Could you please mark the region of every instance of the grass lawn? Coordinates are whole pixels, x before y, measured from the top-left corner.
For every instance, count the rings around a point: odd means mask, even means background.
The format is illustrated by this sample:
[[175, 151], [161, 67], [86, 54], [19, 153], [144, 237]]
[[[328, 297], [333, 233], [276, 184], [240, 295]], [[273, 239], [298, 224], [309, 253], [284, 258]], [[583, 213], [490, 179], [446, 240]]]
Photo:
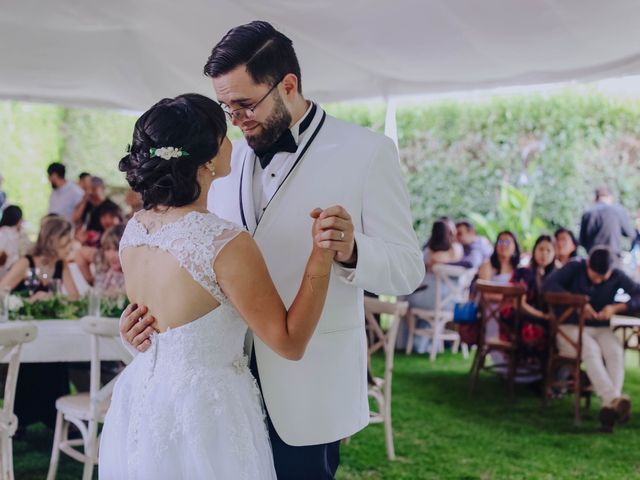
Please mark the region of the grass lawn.
[[[382, 425], [374, 425], [353, 437], [350, 443], [342, 447], [342, 463], [337, 480], [370, 479], [536, 479], [621, 479], [640, 478], [640, 418], [608, 435], [598, 433], [597, 412], [600, 403], [595, 399], [590, 410], [585, 412], [582, 427], [573, 426], [572, 397], [556, 401], [546, 408], [542, 408], [539, 396], [531, 387], [518, 386], [515, 402], [506, 399], [504, 383], [489, 374], [481, 376], [478, 391], [474, 398], [468, 397], [468, 373], [470, 361], [449, 353], [437, 357], [433, 364], [424, 356], [397, 354], [394, 381], [393, 414], [397, 460], [391, 463], [386, 460]], [[52, 433], [41, 426], [30, 427], [26, 440], [14, 442], [16, 480], [41, 480], [46, 474], [50, 453]], [[628, 353], [625, 389], [640, 407], [640, 373], [637, 354]], [[80, 465], [62, 455], [58, 480], [78, 479], [81, 475]], [[383, 359], [378, 357], [373, 365], [380, 371]]]

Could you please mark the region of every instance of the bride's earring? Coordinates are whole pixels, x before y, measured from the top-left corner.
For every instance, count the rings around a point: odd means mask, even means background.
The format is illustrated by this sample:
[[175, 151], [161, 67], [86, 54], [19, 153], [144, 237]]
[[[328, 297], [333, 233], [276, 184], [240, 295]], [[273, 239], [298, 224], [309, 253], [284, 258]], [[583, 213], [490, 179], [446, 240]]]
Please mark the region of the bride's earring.
[[213, 161], [211, 161], [207, 163], [206, 162], [205, 166], [210, 172], [212, 176], [215, 176], [215, 165]]

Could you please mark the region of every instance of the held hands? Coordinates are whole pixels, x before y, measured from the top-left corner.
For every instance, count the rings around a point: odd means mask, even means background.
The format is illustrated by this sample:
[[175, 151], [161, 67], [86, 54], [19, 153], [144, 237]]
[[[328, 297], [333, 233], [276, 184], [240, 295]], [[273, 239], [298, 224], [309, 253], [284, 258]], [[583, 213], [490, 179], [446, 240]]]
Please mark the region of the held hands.
[[616, 313], [616, 308], [612, 305], [606, 305], [597, 315], [597, 319], [603, 321], [607, 321], [611, 319]]
[[584, 313], [586, 321], [587, 320], [597, 320], [598, 318], [598, 314], [591, 305], [592, 304], [586, 304], [584, 308]]
[[603, 308], [600, 312], [596, 312], [593, 307], [589, 303], [585, 307], [585, 317], [587, 320], [591, 320], [608, 321], [617, 313], [614, 305], [608, 305]]
[[316, 207], [309, 215], [314, 219], [312, 227], [313, 249], [312, 255], [318, 255], [318, 257], [324, 261], [328, 261], [329, 264], [333, 262], [336, 252], [322, 245], [319, 239], [323, 232], [320, 226], [320, 220], [319, 218], [323, 211], [322, 209]]
[[355, 247], [354, 228], [350, 215], [343, 207], [336, 205], [323, 210], [319, 209], [315, 209], [311, 214], [312, 218], [317, 219], [314, 223], [314, 244], [322, 248], [331, 250], [335, 252], [335, 261], [349, 264], [357, 262], [357, 256]]

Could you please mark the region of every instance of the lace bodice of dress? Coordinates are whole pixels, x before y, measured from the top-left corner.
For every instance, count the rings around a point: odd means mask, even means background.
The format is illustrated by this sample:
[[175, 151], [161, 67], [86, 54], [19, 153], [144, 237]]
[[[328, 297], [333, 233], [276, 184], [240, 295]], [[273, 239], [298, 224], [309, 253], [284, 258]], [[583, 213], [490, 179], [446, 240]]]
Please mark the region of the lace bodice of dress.
[[128, 247], [150, 246], [158, 248], [173, 255], [182, 267], [189, 272], [193, 279], [197, 282], [217, 300], [222, 304], [229, 302], [219, 287], [213, 267], [214, 262], [217, 255], [227, 243], [243, 231], [242, 227], [222, 219], [215, 214], [193, 211], [171, 223], [165, 224], [155, 231], [150, 232], [138, 218], [140, 212], [136, 213], [128, 223], [120, 243], [120, 254]]
[[[255, 448], [249, 440], [258, 432], [266, 437], [258, 389], [248, 367], [248, 358], [242, 353], [247, 325], [220, 289], [213, 266], [216, 256], [228, 242], [237, 236], [243, 229], [210, 213], [191, 212], [174, 222], [166, 224], [151, 233], [135, 215], [128, 223], [120, 243], [120, 254], [127, 248], [145, 246], [158, 248], [173, 255], [185, 270], [221, 304], [198, 319], [162, 333], [151, 335], [151, 348], [137, 356], [120, 377], [115, 391], [109, 418], [110, 425], [118, 444], [126, 437], [127, 473], [122, 478], [136, 479], [157, 478], [262, 478], [258, 461], [246, 463]], [[162, 472], [157, 474], [150, 473], [149, 465], [162, 465], [165, 458], [192, 458], [193, 452], [206, 451], [208, 456], [220, 448], [217, 443], [218, 431], [229, 432], [224, 435], [226, 452], [233, 452], [234, 457], [223, 461], [237, 463], [233, 477], [220, 477], [211, 473]], [[162, 468], [179, 468], [181, 462], [177, 460]]]

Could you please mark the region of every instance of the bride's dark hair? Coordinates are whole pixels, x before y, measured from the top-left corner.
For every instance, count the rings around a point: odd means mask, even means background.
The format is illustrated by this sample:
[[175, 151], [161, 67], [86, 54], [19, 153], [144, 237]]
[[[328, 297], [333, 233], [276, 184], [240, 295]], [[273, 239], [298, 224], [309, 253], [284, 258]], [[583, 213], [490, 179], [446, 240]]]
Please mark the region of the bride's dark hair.
[[[193, 202], [199, 197], [201, 190], [197, 180], [197, 169], [217, 155], [221, 142], [226, 135], [227, 127], [225, 115], [218, 103], [202, 95], [191, 93], [161, 100], [144, 113], [136, 122], [129, 153], [119, 161], [119, 170], [126, 173], [126, 178], [132, 189], [142, 195], [144, 208], [149, 209], [160, 205], [177, 207], [187, 205]], [[157, 156], [151, 156], [151, 148], [158, 149], [164, 147], [176, 147], [189, 154], [167, 160]]]

